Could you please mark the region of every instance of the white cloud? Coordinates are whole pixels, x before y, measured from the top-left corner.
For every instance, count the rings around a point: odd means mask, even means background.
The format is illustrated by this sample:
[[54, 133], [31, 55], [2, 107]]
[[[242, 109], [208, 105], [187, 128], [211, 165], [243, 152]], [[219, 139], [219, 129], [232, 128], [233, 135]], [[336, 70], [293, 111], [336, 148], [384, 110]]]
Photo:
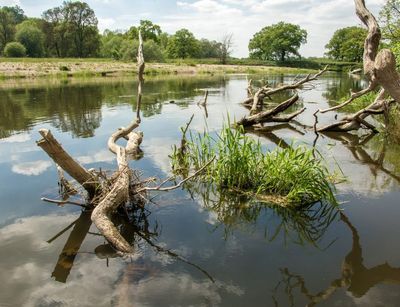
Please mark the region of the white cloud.
[[31, 136], [28, 134], [17, 134], [9, 137], [8, 138], [0, 139], [0, 143], [23, 143], [28, 141], [31, 140]]
[[12, 166], [12, 171], [17, 174], [28, 176], [37, 176], [43, 173], [49, 168], [52, 166], [52, 162], [42, 160], [38, 160], [38, 161], [22, 163], [17, 164]]
[[104, 149], [100, 151], [90, 155], [82, 156], [76, 158], [80, 163], [85, 164], [97, 163], [104, 162], [111, 162], [115, 160], [116, 159], [114, 154], [113, 154], [108, 150]]

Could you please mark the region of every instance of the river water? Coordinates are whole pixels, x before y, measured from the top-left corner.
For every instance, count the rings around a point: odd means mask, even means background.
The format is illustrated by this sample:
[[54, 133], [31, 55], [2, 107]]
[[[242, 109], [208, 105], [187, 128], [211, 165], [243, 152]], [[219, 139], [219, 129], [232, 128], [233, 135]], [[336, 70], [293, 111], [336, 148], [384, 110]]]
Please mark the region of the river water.
[[[336, 187], [340, 209], [318, 204], [303, 212], [293, 212], [248, 201], [229, 195], [217, 195], [212, 188], [191, 184], [187, 188], [167, 193], [154, 193], [144, 212], [137, 214], [132, 222], [116, 221], [124, 235], [135, 246], [135, 254], [129, 258], [119, 258], [91, 223], [89, 215], [72, 206], [60, 207], [40, 201], [42, 197], [58, 198], [57, 172], [53, 163], [36, 144], [39, 128], [49, 128], [68, 152], [87, 168], [116, 169], [115, 157], [106, 149], [106, 142], [112, 131], [130, 122], [134, 115], [137, 83], [132, 79], [103, 79], [98, 80], [40, 81], [3, 82], [0, 91], [0, 306], [306, 306], [400, 306], [400, 250], [398, 243], [400, 232], [400, 147], [382, 135], [368, 135], [367, 130], [356, 134], [319, 135], [316, 145], [333, 171], [342, 172], [347, 180]], [[248, 112], [240, 103], [246, 96], [247, 78], [257, 79], [264, 78], [273, 83], [290, 82], [295, 76], [289, 75], [257, 76], [230, 75], [202, 77], [184, 76], [148, 78], [145, 85], [141, 130], [144, 134], [143, 158], [130, 164], [145, 177], [167, 178], [171, 173], [168, 155], [172, 152], [172, 146], [180, 141], [180, 129], [194, 113], [192, 132], [218, 131], [229, 114], [230, 118], [239, 118]], [[315, 140], [313, 112], [346, 95], [351, 88], [358, 89], [366, 84], [344, 75], [328, 74], [313, 84], [315, 88], [301, 91], [301, 105], [308, 108], [293, 125], [277, 125], [274, 130], [263, 134], [249, 133], [270, 148], [293, 143], [312, 145]], [[204, 89], [210, 93], [206, 111], [196, 104], [203, 97]], [[320, 124], [331, 122], [336, 114], [327, 114], [320, 118]]]

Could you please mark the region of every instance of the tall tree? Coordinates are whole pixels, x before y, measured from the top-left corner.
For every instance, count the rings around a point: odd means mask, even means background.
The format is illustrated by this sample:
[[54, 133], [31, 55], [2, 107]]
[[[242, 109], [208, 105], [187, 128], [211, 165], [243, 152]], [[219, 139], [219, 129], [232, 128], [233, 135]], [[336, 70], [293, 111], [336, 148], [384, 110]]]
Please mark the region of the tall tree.
[[27, 17], [24, 12], [24, 10], [17, 5], [15, 6], [4, 6], [3, 9], [8, 12], [13, 16], [14, 23], [17, 24], [22, 23], [25, 19], [26, 21]]
[[360, 27], [352, 26], [354, 27], [348, 27], [337, 30], [332, 37], [329, 42], [325, 47], [328, 51], [326, 54], [330, 57], [336, 60], [344, 61], [357, 62], [361, 62], [363, 58], [364, 46], [364, 42], [367, 35], [367, 31]]
[[284, 61], [291, 55], [300, 56], [298, 51], [301, 45], [307, 42], [307, 34], [306, 30], [300, 28], [300, 26], [283, 22], [278, 23], [270, 26], [264, 27], [261, 31], [256, 33], [250, 41], [249, 44], [250, 57], [266, 60], [277, 60]]
[[68, 28], [68, 34], [73, 37], [73, 39], [76, 55], [79, 57], [84, 57], [93, 56], [97, 53], [99, 46], [99, 38], [97, 24], [98, 26], [98, 21], [93, 10], [89, 7], [88, 3], [76, 1], [78, 2], [63, 2], [63, 8], [64, 14], [67, 18]]
[[47, 10], [41, 15], [45, 21], [43, 29], [46, 39], [45, 38], [47, 48], [49, 52], [59, 57], [64, 57], [67, 55], [68, 43], [66, 37], [67, 28], [65, 25], [65, 19], [63, 15], [61, 7], [55, 7], [55, 8]]
[[[142, 37], [144, 41], [151, 40], [152, 40], [157, 43], [159, 42], [159, 36], [160, 36], [162, 32], [160, 26], [155, 24], [152, 22], [148, 20], [140, 20], [140, 24], [138, 28], [141, 32]], [[137, 35], [134, 37], [137, 38]]]
[[196, 57], [199, 51], [199, 47], [198, 42], [194, 36], [189, 30], [185, 29], [181, 29], [176, 32], [168, 41], [167, 51], [168, 55], [172, 58], [180, 58], [184, 59], [185, 58]]
[[51, 44], [57, 56], [62, 57], [70, 56], [85, 57], [96, 56], [100, 46], [100, 37], [98, 31], [98, 21], [93, 10], [89, 6], [87, 3], [78, 1], [74, 2], [69, 2], [62, 3], [62, 6], [48, 10], [43, 13], [43, 17], [47, 23], [44, 31], [48, 41], [51, 41]]
[[226, 64], [227, 62], [227, 60], [230, 55], [232, 51], [233, 43], [233, 34], [225, 34], [222, 38], [222, 39], [219, 45], [219, 57], [222, 64]]
[[7, 43], [13, 41], [15, 32], [15, 24], [16, 24], [12, 14], [6, 9], [1, 7], [0, 12], [0, 51], [4, 51], [3, 50]]
[[32, 57], [42, 57], [44, 54], [44, 40], [45, 38], [43, 32], [38, 28], [36, 20], [26, 20], [17, 26], [17, 31], [15, 37], [18, 42], [25, 46], [27, 56]]

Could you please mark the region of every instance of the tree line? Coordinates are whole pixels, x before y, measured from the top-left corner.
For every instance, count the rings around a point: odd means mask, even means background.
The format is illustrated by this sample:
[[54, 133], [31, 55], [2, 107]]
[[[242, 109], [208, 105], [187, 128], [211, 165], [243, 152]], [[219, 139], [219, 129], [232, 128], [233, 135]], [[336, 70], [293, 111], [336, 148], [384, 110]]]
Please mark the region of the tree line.
[[[161, 27], [148, 20], [141, 20], [140, 24], [125, 31], [118, 30], [114, 31], [107, 30], [100, 34], [98, 28], [98, 20], [94, 12], [87, 3], [78, 1], [65, 1], [62, 5], [46, 10], [40, 18], [28, 18], [19, 6], [4, 6], [0, 8], [0, 54], [9, 57], [76, 57], [80, 58], [97, 57], [111, 58], [118, 60], [134, 60], [136, 56], [138, 31], [141, 31], [144, 41], [144, 51], [147, 61], [163, 62], [167, 59], [204, 58], [214, 58], [225, 64], [230, 56], [233, 46], [233, 39], [232, 34], [225, 34], [219, 41], [204, 39], [198, 39], [188, 29], [181, 29], [172, 35], [162, 31]], [[301, 57], [299, 50], [302, 44], [307, 43], [307, 31], [294, 24], [281, 22], [265, 27], [255, 34], [249, 43], [250, 58], [282, 62]], [[326, 45], [326, 56], [337, 61], [360, 62], [362, 58], [364, 41], [366, 36], [366, 30], [360, 27], [355, 26], [338, 29]], [[393, 49], [400, 56], [400, 0], [388, 0], [382, 9], [380, 14], [385, 46]]]

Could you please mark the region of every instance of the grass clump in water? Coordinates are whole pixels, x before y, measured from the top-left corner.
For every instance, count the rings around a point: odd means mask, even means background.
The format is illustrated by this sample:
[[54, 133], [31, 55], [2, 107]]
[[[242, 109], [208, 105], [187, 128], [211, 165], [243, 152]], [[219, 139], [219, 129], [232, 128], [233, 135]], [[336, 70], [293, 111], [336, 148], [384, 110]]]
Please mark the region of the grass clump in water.
[[283, 149], [278, 148], [271, 151], [265, 151], [260, 143], [245, 135], [242, 128], [233, 131], [228, 123], [214, 138], [207, 132], [196, 135], [191, 134], [188, 141], [184, 134], [181, 148], [175, 148], [171, 156], [173, 171], [180, 171], [183, 175], [190, 168], [197, 170], [212, 160], [209, 166], [200, 174], [202, 181], [214, 183], [218, 188], [227, 189], [241, 193], [250, 194], [261, 200], [282, 205], [300, 205], [323, 201], [336, 204], [333, 188], [329, 180], [330, 176], [328, 169], [323, 165], [322, 157], [311, 149], [304, 146], [291, 147]]

